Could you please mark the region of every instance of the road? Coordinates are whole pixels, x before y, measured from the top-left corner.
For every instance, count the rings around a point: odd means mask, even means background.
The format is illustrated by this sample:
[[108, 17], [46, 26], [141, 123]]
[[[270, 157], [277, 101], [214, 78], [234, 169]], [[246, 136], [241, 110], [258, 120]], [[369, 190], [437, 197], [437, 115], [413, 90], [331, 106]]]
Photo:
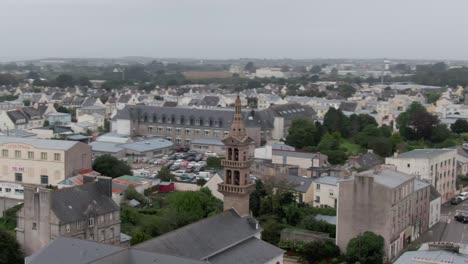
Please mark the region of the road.
[[441, 212], [441, 219], [439, 223], [435, 225], [427, 232], [420, 237], [415, 243], [418, 244], [433, 241], [445, 241], [459, 243], [468, 244], [468, 224], [464, 224], [459, 222], [454, 219], [455, 213], [456, 215], [456, 210], [468, 210], [468, 200], [458, 205], [452, 205], [449, 203], [442, 205]]

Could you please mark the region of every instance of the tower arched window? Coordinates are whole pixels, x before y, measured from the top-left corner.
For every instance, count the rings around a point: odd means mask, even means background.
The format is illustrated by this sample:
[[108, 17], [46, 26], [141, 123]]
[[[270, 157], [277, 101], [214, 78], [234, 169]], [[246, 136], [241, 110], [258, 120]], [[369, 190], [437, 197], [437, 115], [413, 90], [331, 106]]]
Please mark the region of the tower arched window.
[[232, 160], [233, 153], [233, 149], [232, 148], [228, 148], [228, 160]]
[[157, 121], [157, 115], [155, 114], [153, 114], [153, 123], [156, 123]]
[[239, 161], [239, 150], [240, 149], [236, 148], [234, 150], [234, 159], [235, 161]]
[[148, 122], [148, 116], [146, 112], [144, 115], [143, 121], [145, 122]]
[[240, 172], [236, 170], [235, 172], [234, 170], [234, 183], [232, 184], [236, 185], [240, 185]]
[[230, 170], [226, 170], [226, 184], [232, 184], [232, 171]]
[[161, 119], [162, 123], [165, 123], [166, 121], [166, 116], [163, 114]]

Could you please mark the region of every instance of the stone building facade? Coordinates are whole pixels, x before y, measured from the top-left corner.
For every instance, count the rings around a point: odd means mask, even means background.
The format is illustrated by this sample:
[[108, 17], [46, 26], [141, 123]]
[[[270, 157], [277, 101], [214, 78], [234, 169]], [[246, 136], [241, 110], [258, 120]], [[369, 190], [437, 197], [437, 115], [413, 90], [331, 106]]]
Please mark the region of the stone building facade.
[[44, 188], [32, 186], [25, 186], [24, 197], [24, 205], [17, 213], [17, 220], [16, 237], [26, 255], [30, 255], [47, 245], [56, 238], [63, 236], [96, 241], [97, 242], [120, 245], [120, 212], [119, 207], [112, 199], [112, 178], [97, 176], [96, 181], [90, 177], [84, 177], [84, 185], [56, 190], [52, 190]]

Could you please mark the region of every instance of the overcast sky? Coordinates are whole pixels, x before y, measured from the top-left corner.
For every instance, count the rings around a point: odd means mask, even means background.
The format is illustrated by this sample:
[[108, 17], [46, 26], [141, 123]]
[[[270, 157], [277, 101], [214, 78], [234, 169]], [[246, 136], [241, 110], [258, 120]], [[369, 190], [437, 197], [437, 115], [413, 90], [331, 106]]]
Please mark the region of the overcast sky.
[[77, 57], [109, 57], [132, 56], [203, 58], [238, 58], [243, 57], [266, 58], [373, 58], [432, 59], [468, 59], [468, 0], [286, 0], [282, 1], [270, 0], [65, 0], [0, 0], [0, 58]]

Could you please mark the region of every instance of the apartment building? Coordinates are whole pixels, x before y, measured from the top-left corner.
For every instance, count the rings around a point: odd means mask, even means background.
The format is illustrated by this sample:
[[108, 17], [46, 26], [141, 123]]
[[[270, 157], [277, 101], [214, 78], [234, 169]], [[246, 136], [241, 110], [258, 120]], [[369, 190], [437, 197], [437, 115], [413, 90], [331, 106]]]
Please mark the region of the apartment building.
[[412, 213], [414, 208], [413, 201], [413, 197], [415, 185], [414, 176], [386, 168], [378, 168], [380, 169], [370, 170], [357, 174], [351, 179], [343, 180], [338, 183], [339, 195], [337, 214], [337, 244], [344, 253], [349, 241], [353, 238], [366, 231], [371, 231], [382, 236], [385, 242], [384, 249], [386, 257], [391, 260], [398, 256], [406, 245], [412, 240]]
[[96, 241], [102, 243], [120, 245], [120, 211], [119, 207], [112, 199], [112, 178], [99, 176], [95, 179], [91, 177], [83, 177], [84, 185], [54, 190], [32, 186], [25, 186], [24, 205], [17, 213], [17, 221], [16, 236], [26, 255], [30, 255], [47, 245], [52, 241], [63, 236]]
[[0, 136], [0, 197], [19, 199], [23, 199], [23, 184], [44, 185], [50, 184], [54, 185], [84, 169], [91, 169], [92, 166], [91, 161], [92, 154], [91, 147], [86, 144], [74, 141], [52, 140]]
[[393, 157], [386, 158], [386, 164], [395, 165], [397, 170], [403, 172], [414, 175], [419, 179], [427, 180], [433, 185], [440, 194], [443, 203], [451, 199], [456, 194], [456, 175], [457, 161], [456, 163], [457, 149], [418, 149], [400, 154], [397, 154]]

